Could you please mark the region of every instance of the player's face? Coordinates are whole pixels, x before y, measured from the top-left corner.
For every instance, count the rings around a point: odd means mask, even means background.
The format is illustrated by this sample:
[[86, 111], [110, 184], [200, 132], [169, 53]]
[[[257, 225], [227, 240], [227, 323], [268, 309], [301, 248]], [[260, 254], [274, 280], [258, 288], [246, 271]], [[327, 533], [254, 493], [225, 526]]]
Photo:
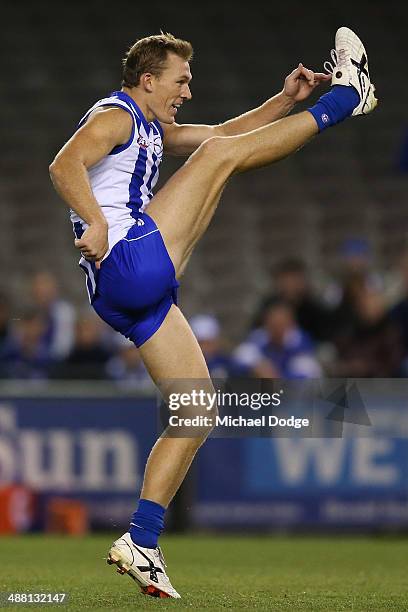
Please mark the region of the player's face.
[[153, 96], [150, 97], [149, 104], [150, 109], [157, 119], [163, 123], [170, 124], [174, 122], [179, 107], [186, 101], [191, 99], [192, 95], [189, 86], [192, 77], [189, 64], [181, 58], [173, 53], [169, 53], [167, 59], [167, 66], [159, 77], [152, 77], [152, 90]]

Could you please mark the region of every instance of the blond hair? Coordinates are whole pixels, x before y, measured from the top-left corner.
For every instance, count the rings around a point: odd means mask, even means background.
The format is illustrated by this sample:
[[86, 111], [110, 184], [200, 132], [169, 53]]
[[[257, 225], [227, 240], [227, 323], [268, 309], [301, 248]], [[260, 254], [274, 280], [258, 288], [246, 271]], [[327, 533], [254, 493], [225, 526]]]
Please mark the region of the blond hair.
[[122, 62], [123, 68], [122, 86], [131, 87], [138, 87], [142, 74], [149, 73], [159, 77], [163, 71], [166, 65], [167, 55], [170, 52], [177, 55], [186, 61], [190, 61], [193, 54], [193, 49], [190, 42], [174, 37], [171, 33], [162, 33], [143, 38], [139, 40], [131, 46]]

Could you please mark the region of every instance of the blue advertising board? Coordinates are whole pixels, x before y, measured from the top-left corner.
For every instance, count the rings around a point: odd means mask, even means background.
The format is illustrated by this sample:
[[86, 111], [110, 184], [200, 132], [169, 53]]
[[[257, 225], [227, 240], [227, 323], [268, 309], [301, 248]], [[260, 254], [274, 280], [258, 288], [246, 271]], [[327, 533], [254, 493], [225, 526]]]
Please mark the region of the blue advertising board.
[[148, 454], [157, 436], [156, 403], [155, 398], [72, 398], [45, 397], [39, 398], [0, 398], [0, 484], [23, 483], [41, 495], [41, 499], [54, 495], [84, 500], [88, 505], [92, 525], [114, 526], [126, 522], [133, 511], [142, 483], [144, 465]]
[[[347, 527], [366, 528], [385, 527], [394, 528], [408, 526], [408, 423], [404, 404], [394, 404], [388, 407], [378, 405], [369, 413], [374, 425], [362, 435], [323, 438], [305, 437], [274, 437], [212, 438], [200, 449], [193, 472], [195, 481], [194, 496], [189, 513], [194, 525], [200, 528], [336, 528]], [[92, 525], [115, 528], [125, 525], [135, 506], [142, 482], [145, 461], [159, 431], [156, 398], [112, 396], [106, 397], [36, 397], [0, 396], [0, 484], [24, 483], [43, 497], [60, 495], [82, 500], [88, 505]]]
[[198, 494], [194, 511], [196, 525], [230, 528], [318, 527], [408, 527], [408, 440], [404, 438], [375, 435], [371, 437], [337, 438], [257, 438], [210, 440], [203, 448], [199, 459]]

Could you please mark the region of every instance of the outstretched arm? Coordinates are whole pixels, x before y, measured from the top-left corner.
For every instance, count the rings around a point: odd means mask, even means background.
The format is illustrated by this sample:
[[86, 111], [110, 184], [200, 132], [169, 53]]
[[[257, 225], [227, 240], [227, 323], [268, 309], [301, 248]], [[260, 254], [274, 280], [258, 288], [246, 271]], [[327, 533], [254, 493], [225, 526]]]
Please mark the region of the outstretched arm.
[[248, 132], [273, 122], [287, 115], [292, 109], [296, 103], [306, 99], [318, 85], [331, 79], [331, 76], [321, 73], [315, 73], [301, 64], [286, 77], [283, 90], [260, 106], [244, 114], [216, 126], [198, 125], [163, 125], [164, 133], [164, 145], [166, 152], [175, 155], [189, 155], [204, 141], [213, 136], [232, 136]]

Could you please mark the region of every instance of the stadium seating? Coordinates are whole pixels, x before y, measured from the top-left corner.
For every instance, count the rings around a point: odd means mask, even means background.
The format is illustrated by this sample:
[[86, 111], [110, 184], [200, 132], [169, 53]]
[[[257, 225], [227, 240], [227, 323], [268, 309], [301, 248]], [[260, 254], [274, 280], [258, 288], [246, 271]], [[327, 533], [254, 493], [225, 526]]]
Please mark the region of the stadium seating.
[[[24, 299], [25, 279], [37, 268], [49, 267], [59, 276], [64, 294], [79, 304], [86, 300], [66, 211], [53, 191], [48, 178], [48, 165], [63, 142], [68, 139], [82, 113], [97, 99], [120, 84], [120, 58], [127, 46], [137, 38], [162, 28], [192, 40], [197, 51], [193, 66], [193, 102], [185, 107], [180, 116], [183, 121], [218, 122], [253, 107], [281, 88], [283, 78], [299, 60], [319, 70], [331, 46], [334, 29], [341, 24], [325, 10], [315, 11], [300, 3], [288, 11], [286, 6], [273, 3], [248, 12], [237, 11], [235, 3], [210, 0], [201, 6], [199, 19], [189, 3], [159, 4], [142, 15], [138, 4], [118, 0], [113, 8], [95, 1], [84, 2], [80, 10], [69, 3], [42, 2], [5, 3], [3, 21], [9, 24], [2, 35], [3, 80], [2, 131], [4, 177], [0, 186], [0, 256], [6, 270], [12, 267], [19, 272], [2, 278], [2, 285], [11, 290], [16, 299]], [[255, 303], [266, 287], [269, 268], [285, 255], [302, 255], [316, 272], [330, 270], [335, 263], [340, 242], [351, 235], [369, 239], [380, 265], [389, 266], [407, 241], [407, 179], [396, 174], [395, 165], [399, 141], [406, 122], [406, 80], [399, 78], [405, 71], [403, 43], [407, 25], [405, 4], [396, 2], [387, 14], [388, 27], [384, 29], [378, 4], [366, 1], [354, 4], [351, 26], [357, 23], [368, 48], [381, 104], [375, 118], [362, 119], [329, 132], [295, 156], [275, 166], [234, 179], [226, 191], [211, 228], [197, 250], [183, 281], [182, 302], [188, 315], [205, 308], [218, 315], [232, 339], [240, 338]], [[178, 160], [165, 162], [162, 181], [178, 166]]]

